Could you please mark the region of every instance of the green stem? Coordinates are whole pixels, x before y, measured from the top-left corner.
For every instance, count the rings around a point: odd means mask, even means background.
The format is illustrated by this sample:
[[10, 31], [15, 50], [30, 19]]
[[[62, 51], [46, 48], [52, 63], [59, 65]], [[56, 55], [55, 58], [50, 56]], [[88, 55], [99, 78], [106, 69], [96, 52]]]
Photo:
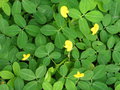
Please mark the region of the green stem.
[[68, 58], [65, 58], [62, 62], [56, 65], [56, 69], [60, 67], [64, 62], [68, 60]]
[[51, 60], [55, 65], [56, 67], [57, 65], [52, 58]]
[[76, 86], [78, 82], [79, 82], [80, 78], [79, 77], [75, 84]]
[[70, 62], [70, 52], [68, 52], [68, 57]]

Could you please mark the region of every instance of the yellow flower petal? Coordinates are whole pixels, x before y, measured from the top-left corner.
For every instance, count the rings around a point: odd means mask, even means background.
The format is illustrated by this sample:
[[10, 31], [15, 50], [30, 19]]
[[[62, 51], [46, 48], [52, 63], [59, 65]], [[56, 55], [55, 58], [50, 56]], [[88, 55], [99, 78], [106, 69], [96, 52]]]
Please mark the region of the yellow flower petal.
[[3, 81], [1, 81], [1, 84], [5, 84], [5, 82]]
[[68, 8], [66, 6], [62, 6], [60, 9], [60, 12], [63, 17], [66, 18], [69, 16], [67, 15], [69, 12]]
[[94, 27], [91, 28], [92, 34], [93, 35], [94, 35], [98, 32], [99, 28], [99, 25], [98, 24], [94, 24]]
[[64, 46], [67, 50], [69, 53], [72, 49], [73, 45], [71, 41], [70, 40], [66, 40], [65, 42], [65, 46]]
[[30, 54], [27, 54], [26, 57], [30, 57]]
[[78, 70], [77, 74], [74, 75], [75, 78], [79, 78], [84, 77], [84, 73], [80, 73]]
[[30, 54], [23, 54], [23, 58], [22, 59], [23, 61], [28, 59], [30, 56]]
[[26, 57], [26, 54], [23, 54], [23, 57]]

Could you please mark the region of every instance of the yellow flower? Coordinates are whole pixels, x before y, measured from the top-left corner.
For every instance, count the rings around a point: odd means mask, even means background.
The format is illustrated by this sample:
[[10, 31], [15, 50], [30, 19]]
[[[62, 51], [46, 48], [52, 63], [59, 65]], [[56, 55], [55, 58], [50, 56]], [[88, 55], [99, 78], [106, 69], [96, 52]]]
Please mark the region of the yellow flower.
[[23, 61], [27, 60], [30, 56], [30, 54], [23, 54], [23, 58], [22, 59]]
[[68, 8], [66, 6], [62, 6], [60, 9], [60, 12], [63, 17], [66, 18], [69, 16], [67, 15], [69, 12]]
[[80, 73], [78, 70], [77, 74], [74, 75], [75, 78], [79, 78], [84, 77], [84, 73]]
[[66, 40], [65, 42], [65, 46], [64, 46], [67, 50], [69, 53], [72, 49], [73, 45], [71, 41], [70, 40]]
[[0, 84], [5, 84], [5, 81], [1, 81]]
[[99, 29], [99, 25], [98, 24], [94, 24], [94, 27], [91, 28], [92, 34], [93, 35], [95, 35]]

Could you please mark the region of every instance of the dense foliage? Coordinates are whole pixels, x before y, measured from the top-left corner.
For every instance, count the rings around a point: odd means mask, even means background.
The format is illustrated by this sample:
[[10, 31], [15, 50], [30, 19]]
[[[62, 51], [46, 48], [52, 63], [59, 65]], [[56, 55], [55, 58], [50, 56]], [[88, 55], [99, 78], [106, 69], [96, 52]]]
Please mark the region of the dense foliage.
[[0, 0], [0, 90], [120, 90], [120, 28], [120, 0]]

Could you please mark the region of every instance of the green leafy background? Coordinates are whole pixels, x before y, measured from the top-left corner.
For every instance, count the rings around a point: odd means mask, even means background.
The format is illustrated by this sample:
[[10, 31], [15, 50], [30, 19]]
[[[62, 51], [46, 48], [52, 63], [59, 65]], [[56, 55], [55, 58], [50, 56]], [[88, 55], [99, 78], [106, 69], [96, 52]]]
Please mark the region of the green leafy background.
[[[120, 30], [120, 0], [0, 0], [0, 90], [120, 90]], [[70, 53], [66, 52], [64, 46], [65, 40], [71, 40], [74, 47]], [[69, 10], [68, 17], [64, 18], [61, 16], [60, 11], [61, 6], [67, 6]], [[91, 29], [95, 23], [99, 24], [100, 28], [96, 35], [92, 35]], [[73, 75], [77, 73], [78, 70], [86, 75], [79, 79], [75, 78]], [[29, 59], [25, 61], [22, 61], [23, 54], [27, 54], [30, 53], [31, 55]]]

